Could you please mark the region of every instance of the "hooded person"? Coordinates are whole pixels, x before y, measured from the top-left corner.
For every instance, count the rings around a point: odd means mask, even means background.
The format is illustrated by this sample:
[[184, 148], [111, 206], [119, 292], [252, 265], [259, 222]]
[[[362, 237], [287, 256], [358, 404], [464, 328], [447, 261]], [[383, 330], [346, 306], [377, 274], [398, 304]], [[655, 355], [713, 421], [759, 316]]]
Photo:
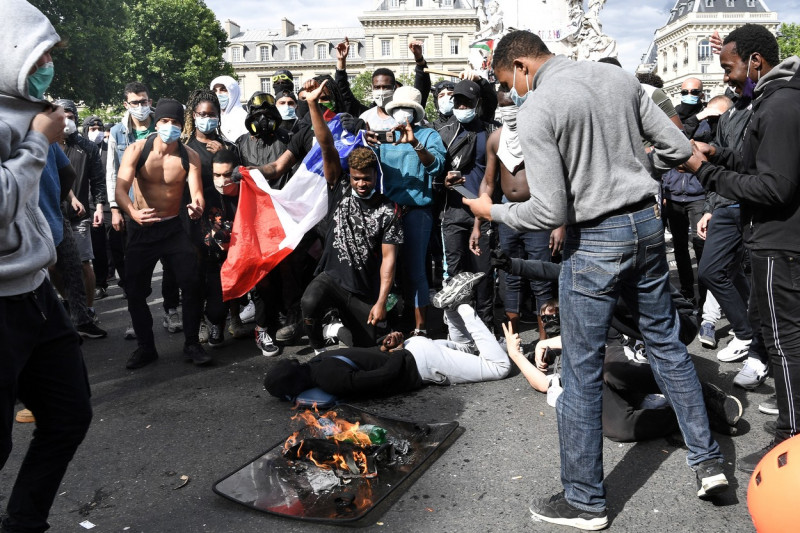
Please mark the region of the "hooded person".
[[237, 81], [233, 78], [229, 76], [219, 76], [211, 81], [209, 88], [215, 92], [219, 101], [222, 112], [220, 119], [220, 128], [225, 138], [234, 143], [239, 137], [247, 132], [245, 125], [245, 121], [247, 114], [240, 102], [241, 94], [241, 90]]
[[5, 54], [0, 80], [0, 194], [0, 307], [0, 343], [3, 347], [0, 371], [0, 467], [5, 466], [12, 448], [12, 427], [16, 399], [21, 399], [36, 422], [31, 444], [13, 487], [8, 495], [5, 516], [0, 527], [4, 531], [46, 531], [48, 514], [69, 463], [88, 430], [92, 418], [88, 381], [77, 334], [73, 328], [47, 277], [46, 268], [55, 262], [56, 254], [52, 233], [39, 205], [40, 180], [54, 177], [58, 185], [58, 161], [66, 159], [54, 143], [63, 135], [65, 116], [63, 110], [42, 100], [52, 78], [54, 69], [50, 51], [61, 41], [53, 26], [39, 10], [22, 0], [4, 0], [0, 5], [0, 18], [3, 22], [0, 44]]

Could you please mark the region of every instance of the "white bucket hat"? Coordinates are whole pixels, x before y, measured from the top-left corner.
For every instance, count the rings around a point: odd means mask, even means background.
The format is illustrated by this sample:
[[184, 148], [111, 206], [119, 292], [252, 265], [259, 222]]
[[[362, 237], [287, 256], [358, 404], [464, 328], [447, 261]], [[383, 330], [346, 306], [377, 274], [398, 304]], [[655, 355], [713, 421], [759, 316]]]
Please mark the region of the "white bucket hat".
[[421, 95], [420, 91], [413, 87], [409, 86], [403, 86], [396, 89], [393, 95], [392, 100], [386, 107], [386, 112], [391, 115], [393, 110], [399, 108], [406, 108], [413, 109], [414, 113], [414, 123], [417, 124], [421, 122], [426, 114], [421, 104]]

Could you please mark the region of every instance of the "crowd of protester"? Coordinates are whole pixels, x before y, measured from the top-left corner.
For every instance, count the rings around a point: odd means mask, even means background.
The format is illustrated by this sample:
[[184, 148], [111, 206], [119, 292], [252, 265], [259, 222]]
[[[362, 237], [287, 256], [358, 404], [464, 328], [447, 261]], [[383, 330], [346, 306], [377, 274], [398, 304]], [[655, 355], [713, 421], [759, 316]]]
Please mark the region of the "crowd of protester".
[[[245, 100], [235, 79], [221, 75], [179, 102], [132, 79], [119, 93], [126, 113], [116, 125], [92, 115], [81, 121], [75, 100], [45, 99], [61, 40], [45, 17], [23, 0], [13, 0], [0, 14], [18, 21], [1, 40], [9, 54], [0, 87], [2, 176], [0, 206], [0, 343], [9, 348], [2, 359], [2, 463], [8, 457], [16, 399], [26, 406], [15, 418], [37, 423], [34, 441], [9, 500], [4, 532], [41, 529], [61, 478], [92, 417], [79, 340], [107, 337], [93, 302], [107, 297], [114, 280], [127, 302], [130, 324], [120, 335], [137, 343], [125, 366], [136, 371], [159, 358], [148, 301], [156, 264], [162, 264], [163, 328], [184, 335], [183, 357], [199, 366], [214, 363], [210, 349], [236, 339], [273, 358], [288, 344], [308, 343], [317, 357], [304, 363], [284, 357], [269, 373], [264, 385], [275, 397], [292, 399], [313, 386], [344, 397], [409, 391], [421, 386], [503, 379], [515, 364], [534, 389], [547, 393], [558, 414], [564, 492], [531, 504], [535, 517], [585, 529], [607, 526], [601, 436], [623, 441], [650, 438], [681, 429], [702, 498], [727, 490], [720, 449], [709, 429], [734, 434], [742, 404], [712, 384], [700, 383], [686, 347], [696, 336], [709, 350], [717, 347], [716, 325], [724, 313], [735, 335], [716, 355], [721, 362], [745, 361], [733, 384], [752, 391], [773, 375], [776, 394], [759, 409], [779, 415], [769, 445], [738, 460], [739, 469], [750, 472], [769, 449], [797, 433], [800, 325], [796, 231], [800, 166], [791, 133], [798, 131], [798, 57], [780, 60], [775, 36], [759, 25], [744, 25], [716, 42], [728, 92], [707, 102], [701, 79], [684, 80], [678, 107], [668, 100], [657, 75], [629, 76], [615, 60], [574, 62], [555, 55], [533, 33], [518, 31], [505, 36], [493, 53], [494, 83], [472, 69], [433, 83], [419, 41], [408, 44], [415, 63], [414, 86], [403, 86], [389, 68], [374, 70], [370, 103], [354, 97], [346, 69], [348, 39], [336, 46], [336, 71], [296, 86], [289, 70], [274, 73], [271, 93], [257, 92]], [[233, 242], [243, 168], [258, 170], [273, 191], [285, 188], [310, 152], [319, 151], [328, 192], [326, 216], [243, 297], [223, 299], [223, 266]], [[517, 335], [527, 320], [537, 325], [539, 342], [528, 360]], [[671, 290], [664, 227], [670, 231], [680, 286]], [[365, 142], [341, 159], [335, 140], [359, 136]], [[443, 309], [447, 333], [432, 330], [429, 305]], [[425, 116], [427, 97], [432, 97], [436, 116]]]

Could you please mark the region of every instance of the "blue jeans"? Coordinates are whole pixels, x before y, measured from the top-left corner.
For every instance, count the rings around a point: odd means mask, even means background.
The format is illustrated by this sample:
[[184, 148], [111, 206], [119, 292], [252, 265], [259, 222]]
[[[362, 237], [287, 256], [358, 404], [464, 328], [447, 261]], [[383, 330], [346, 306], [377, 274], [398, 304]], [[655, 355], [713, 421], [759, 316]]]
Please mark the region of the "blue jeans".
[[403, 272], [405, 279], [414, 297], [414, 306], [418, 308], [427, 306], [430, 302], [429, 288], [426, 270], [426, 254], [433, 224], [432, 212], [430, 206], [412, 209], [403, 215], [402, 220], [404, 236], [404, 242], [402, 246]]
[[[551, 252], [549, 246], [550, 230], [523, 232], [518, 232], [503, 223], [498, 225], [500, 244], [502, 251], [512, 258], [519, 258], [531, 260], [551, 261]], [[555, 297], [555, 283], [551, 281], [531, 280], [525, 280], [521, 277], [506, 273], [505, 311], [518, 314], [521, 310], [521, 296], [524, 282], [528, 282], [536, 303], [534, 311], [538, 315], [543, 304]]]
[[638, 322], [656, 381], [675, 412], [688, 450], [688, 464], [693, 467], [708, 459], [722, 458], [719, 447], [710, 434], [707, 414], [697, 374], [684, 344], [680, 342], [678, 316], [670, 295], [668, 266], [663, 235], [663, 225], [652, 207], [634, 213], [612, 216], [591, 225], [568, 227], [560, 279], [560, 305], [562, 341], [563, 391], [556, 404], [561, 456], [561, 475], [567, 501], [579, 509], [601, 512], [606, 506], [603, 483], [602, 378], [606, 336], [617, 299], [621, 296]]

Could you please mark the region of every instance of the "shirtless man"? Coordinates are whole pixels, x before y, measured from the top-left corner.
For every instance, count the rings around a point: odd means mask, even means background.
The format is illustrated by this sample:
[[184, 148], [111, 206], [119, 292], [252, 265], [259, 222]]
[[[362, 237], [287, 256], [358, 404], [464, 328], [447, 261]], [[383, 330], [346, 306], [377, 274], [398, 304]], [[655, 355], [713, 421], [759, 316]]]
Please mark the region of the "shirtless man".
[[[493, 196], [498, 174], [505, 202], [518, 202], [527, 200], [530, 196], [522, 154], [516, 131], [516, 117], [518, 109], [510, 99], [507, 92], [497, 92], [498, 102], [503, 123], [503, 127], [493, 132], [488, 139], [486, 146], [486, 171], [480, 187], [480, 194], [486, 193]], [[514, 258], [531, 259], [550, 261], [552, 255], [558, 255], [562, 248], [565, 231], [564, 227], [551, 231], [541, 231], [520, 233], [503, 224], [499, 224], [500, 245], [504, 253]], [[506, 293], [504, 299], [507, 319], [511, 324], [514, 331], [519, 331], [519, 320], [521, 308], [522, 278], [508, 274], [506, 278]], [[545, 302], [557, 296], [556, 289], [552, 281], [530, 281], [530, 288], [536, 300], [535, 310], [537, 312]], [[470, 250], [479, 255], [480, 222], [477, 218], [470, 241]], [[541, 317], [537, 317], [540, 339], [546, 338]]]
[[[151, 278], [158, 259], [170, 266], [183, 293], [184, 327], [185, 342], [184, 355], [196, 365], [208, 364], [212, 360], [197, 340], [201, 313], [197, 253], [179, 217], [184, 189], [188, 182], [192, 202], [186, 206], [190, 220], [195, 221], [201, 218], [205, 204], [203, 194], [199, 155], [179, 142], [184, 120], [183, 106], [176, 100], [160, 99], [154, 115], [157, 133], [128, 147], [121, 162], [117, 179], [116, 200], [120, 208], [130, 216], [132, 223], [129, 229], [129, 242], [126, 256], [128, 307], [139, 346], [129, 359], [126, 368], [133, 370], [153, 362], [158, 358], [152, 330], [153, 320], [145, 298], [151, 293]], [[133, 184], [135, 193], [133, 202], [127, 194]]]

